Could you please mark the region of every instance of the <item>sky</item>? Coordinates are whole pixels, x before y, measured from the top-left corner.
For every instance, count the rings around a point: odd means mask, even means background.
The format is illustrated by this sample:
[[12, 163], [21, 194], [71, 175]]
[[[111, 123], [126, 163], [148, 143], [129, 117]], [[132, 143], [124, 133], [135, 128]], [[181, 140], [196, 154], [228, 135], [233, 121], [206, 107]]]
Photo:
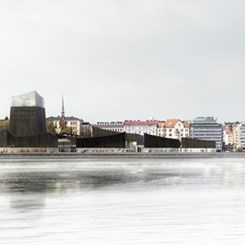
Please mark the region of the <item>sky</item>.
[[241, 0], [99, 0], [10, 0], [6, 1], [0, 0], [0, 78], [1, 82], [0, 97], [0, 117], [9, 116], [12, 96], [36, 90], [45, 99], [46, 116], [60, 116], [62, 96], [64, 96], [66, 116], [74, 116], [90, 122], [105, 121], [120, 121], [128, 119], [134, 120], [179, 118], [183, 120], [191, 120], [199, 116], [213, 116], [221, 122], [228, 121], [245, 120], [244, 100], [245, 80], [245, 1]]

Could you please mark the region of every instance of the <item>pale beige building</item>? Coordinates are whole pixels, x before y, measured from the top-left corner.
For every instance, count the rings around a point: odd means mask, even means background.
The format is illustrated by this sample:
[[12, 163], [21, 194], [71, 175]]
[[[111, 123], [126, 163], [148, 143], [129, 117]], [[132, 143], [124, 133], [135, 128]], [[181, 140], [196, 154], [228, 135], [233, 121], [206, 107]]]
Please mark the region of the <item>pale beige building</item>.
[[161, 122], [158, 123], [157, 136], [165, 137], [168, 138], [177, 139], [181, 140], [181, 138], [188, 138], [189, 136], [189, 129], [190, 123], [187, 121], [182, 121], [179, 119], [168, 119], [167, 121]]

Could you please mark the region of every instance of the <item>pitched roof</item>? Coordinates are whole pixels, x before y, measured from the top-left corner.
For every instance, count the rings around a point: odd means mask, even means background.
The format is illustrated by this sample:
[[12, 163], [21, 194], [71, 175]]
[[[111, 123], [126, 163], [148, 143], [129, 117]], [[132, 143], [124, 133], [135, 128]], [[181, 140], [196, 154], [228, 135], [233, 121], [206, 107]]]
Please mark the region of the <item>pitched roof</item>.
[[124, 123], [125, 126], [157, 126], [158, 122], [159, 121], [153, 120], [149, 120], [145, 121], [135, 120], [134, 121], [130, 120], [125, 120]]
[[167, 128], [174, 128], [177, 123], [177, 122], [181, 121], [178, 119], [169, 119], [164, 123], [164, 127]]
[[164, 127], [167, 128], [174, 128], [177, 123], [180, 122], [183, 124], [184, 128], [189, 128], [190, 124], [188, 121], [182, 121], [179, 119], [169, 119], [164, 123]]

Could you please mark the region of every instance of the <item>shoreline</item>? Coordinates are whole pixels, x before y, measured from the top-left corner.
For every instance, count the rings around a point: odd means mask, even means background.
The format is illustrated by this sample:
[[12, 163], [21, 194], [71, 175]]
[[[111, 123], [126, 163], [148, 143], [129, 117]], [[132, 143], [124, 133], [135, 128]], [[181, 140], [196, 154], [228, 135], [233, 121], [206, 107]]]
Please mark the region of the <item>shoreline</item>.
[[0, 154], [0, 159], [29, 159], [33, 158], [38, 159], [56, 159], [54, 158], [61, 159], [77, 159], [100, 158], [245, 158], [245, 152], [240, 153], [234, 152], [226, 152], [204, 153], [182, 152], [178, 152], [170, 153], [171, 152], [163, 153], [137, 153], [135, 152], [127, 153], [77, 153], [72, 153], [4, 153]]

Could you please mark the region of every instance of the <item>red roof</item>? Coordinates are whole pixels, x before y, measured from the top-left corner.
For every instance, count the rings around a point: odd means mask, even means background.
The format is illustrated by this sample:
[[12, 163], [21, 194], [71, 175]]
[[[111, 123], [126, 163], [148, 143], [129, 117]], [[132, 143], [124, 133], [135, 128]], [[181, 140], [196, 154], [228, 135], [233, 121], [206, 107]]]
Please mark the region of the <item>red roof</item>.
[[164, 124], [165, 128], [174, 128], [177, 123], [179, 122], [183, 123], [184, 128], [189, 128], [189, 122], [187, 121], [181, 121], [178, 119], [168, 119]]
[[174, 128], [176, 124], [176, 123], [180, 121], [179, 119], [168, 119], [164, 124], [165, 128]]
[[135, 120], [134, 121], [130, 120], [125, 120], [124, 123], [125, 126], [157, 126], [158, 122], [159, 121], [153, 120], [149, 120], [145, 121]]
[[190, 123], [188, 121], [184, 121], [183, 124], [185, 128], [189, 128], [190, 127]]

